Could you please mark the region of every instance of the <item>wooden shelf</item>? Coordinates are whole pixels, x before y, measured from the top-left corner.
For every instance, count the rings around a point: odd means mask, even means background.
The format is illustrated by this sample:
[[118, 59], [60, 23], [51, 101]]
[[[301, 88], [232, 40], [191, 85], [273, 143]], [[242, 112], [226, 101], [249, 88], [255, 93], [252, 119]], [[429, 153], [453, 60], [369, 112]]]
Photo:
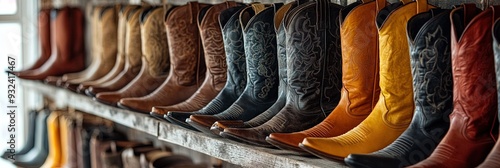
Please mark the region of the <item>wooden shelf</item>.
[[326, 167], [330, 168], [337, 167], [348, 167], [340, 162], [334, 162], [314, 157], [306, 157], [295, 155], [289, 151], [258, 147], [240, 143], [219, 137], [214, 137], [206, 135], [202, 133], [186, 129], [179, 126], [158, 120], [147, 115], [102, 104], [87, 96], [75, 93], [65, 89], [45, 84], [39, 81], [21, 80], [21, 84], [25, 90], [37, 92], [45, 96], [54, 100], [59, 107], [63, 107], [68, 106], [84, 112], [102, 117], [130, 128], [138, 130], [158, 137], [159, 140], [175, 144], [218, 158], [227, 162], [245, 167], [280, 167], [287, 168], [302, 167], [307, 168]]

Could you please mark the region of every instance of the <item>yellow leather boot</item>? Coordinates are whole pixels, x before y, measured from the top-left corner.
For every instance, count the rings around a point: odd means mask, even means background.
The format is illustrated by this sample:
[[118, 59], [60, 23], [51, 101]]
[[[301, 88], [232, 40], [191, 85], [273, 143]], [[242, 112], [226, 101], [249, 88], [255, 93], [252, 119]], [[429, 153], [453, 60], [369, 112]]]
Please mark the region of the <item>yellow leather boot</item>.
[[49, 154], [46, 160], [42, 166], [40, 167], [45, 168], [53, 168], [60, 167], [62, 166], [61, 162], [61, 158], [60, 127], [59, 119], [61, 111], [59, 111], [53, 111], [49, 116], [47, 119], [48, 134], [49, 144]]
[[379, 83], [381, 90], [378, 102], [368, 117], [355, 128], [344, 134], [336, 137], [326, 138], [305, 138], [299, 146], [309, 152], [320, 157], [337, 160], [342, 160], [351, 153], [370, 153], [381, 149], [390, 144], [402, 134], [409, 125], [412, 119], [414, 109], [412, 79], [409, 50], [406, 33], [406, 24], [411, 17], [421, 12], [424, 12], [433, 7], [427, 4], [427, 0], [416, 0], [416, 2], [408, 0], [403, 0], [398, 3], [392, 4], [386, 7], [386, 0], [377, 0], [378, 14], [377, 24], [379, 32], [380, 79]]

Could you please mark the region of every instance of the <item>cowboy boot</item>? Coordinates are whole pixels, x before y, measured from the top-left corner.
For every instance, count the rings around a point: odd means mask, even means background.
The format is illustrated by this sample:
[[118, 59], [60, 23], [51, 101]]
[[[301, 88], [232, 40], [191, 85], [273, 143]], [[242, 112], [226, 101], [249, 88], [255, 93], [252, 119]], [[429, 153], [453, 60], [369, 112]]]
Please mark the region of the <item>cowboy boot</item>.
[[340, 93], [341, 94], [339, 103], [333, 111], [329, 114], [327, 118], [317, 125], [309, 129], [303, 131], [291, 133], [271, 133], [266, 141], [279, 148], [295, 151], [304, 154], [309, 154], [297, 146], [305, 137], [329, 137], [338, 136], [352, 129], [365, 119], [373, 109], [380, 91], [378, 84], [378, 36], [377, 29], [375, 25], [376, 11], [376, 2], [368, 0], [363, 2], [356, 2], [342, 9], [340, 13], [340, 35], [342, 54], [342, 78], [343, 86]]
[[224, 111], [236, 101], [243, 91], [246, 85], [246, 66], [243, 41], [242, 30], [239, 20], [239, 14], [245, 6], [238, 6], [227, 9], [221, 12], [219, 16], [220, 25], [222, 25], [222, 35], [225, 48], [227, 65], [227, 81], [221, 92], [207, 105], [198, 111], [192, 112], [185, 112], [173, 111], [164, 116], [167, 120], [175, 124], [194, 130], [197, 130], [184, 121], [192, 114], [201, 114], [212, 115]]
[[60, 128], [61, 127], [60, 123], [60, 119], [61, 115], [64, 112], [60, 111], [54, 111], [53, 110], [47, 119], [48, 135], [49, 147], [48, 157], [47, 158], [41, 167], [62, 167], [61, 161], [62, 159], [61, 139]]
[[243, 128], [255, 127], [264, 123], [269, 120], [281, 110], [284, 106], [286, 102], [287, 73], [286, 56], [286, 46], [284, 26], [282, 26], [283, 20], [286, 16], [287, 12], [296, 7], [299, 2], [295, 1], [282, 6], [279, 8], [275, 8], [276, 12], [274, 19], [274, 26], [277, 36], [277, 45], [278, 59], [277, 57], [278, 65], [278, 69], [279, 83], [278, 92], [279, 94], [276, 102], [264, 112], [257, 116], [246, 122], [239, 120], [221, 120], [216, 122], [212, 125], [210, 129], [214, 134], [223, 136], [223, 134], [219, 134], [226, 128], [234, 127]]
[[[496, 77], [497, 85], [497, 101], [500, 100], [499, 95], [500, 97], [500, 92], [498, 92], [500, 89], [500, 36], [500, 19], [497, 19], [493, 27], [493, 45], [495, 65], [495, 71], [497, 78]], [[497, 140], [496, 144], [495, 145], [487, 157], [484, 161], [484, 162], [479, 165], [478, 168], [485, 168], [500, 167], [500, 141]], [[500, 117], [500, 114], [497, 116]]]
[[96, 56], [98, 59], [93, 60], [92, 64], [84, 71], [78, 75], [73, 79], [68, 79], [69, 73], [68, 75], [64, 75], [62, 79], [65, 83], [64, 87], [72, 91], [76, 92], [79, 85], [82, 82], [95, 80], [100, 78], [107, 74], [113, 67], [116, 61], [117, 47], [117, 14], [116, 9], [112, 6], [108, 6], [110, 7], [106, 7], [100, 11], [99, 16], [100, 23], [97, 30], [101, 34], [99, 39], [101, 45], [97, 47], [102, 47], [100, 55]]
[[188, 99], [181, 103], [170, 106], [157, 106], [152, 108], [152, 112], [150, 114], [155, 117], [162, 119], [165, 114], [170, 111], [192, 111], [199, 110], [208, 104], [211, 100], [215, 98], [219, 92], [223, 89], [226, 82], [227, 68], [225, 55], [224, 44], [222, 37], [221, 27], [218, 20], [221, 11], [237, 5], [237, 3], [233, 1], [227, 1], [213, 6], [207, 9], [205, 16], [201, 20], [201, 16], [198, 23], [200, 34], [202, 44], [204, 48], [204, 52], [206, 67], [206, 71], [205, 80], [197, 91]]
[[50, 13], [52, 9], [42, 9], [39, 11], [38, 22], [38, 34], [40, 42], [41, 54], [37, 61], [30, 67], [25, 69], [21, 71], [14, 71], [11, 73], [17, 73], [21, 75], [26, 71], [33, 70], [39, 68], [50, 58], [51, 54], [51, 18]]
[[125, 52], [126, 48], [125, 44], [125, 40], [127, 25], [127, 20], [129, 13], [136, 10], [140, 6], [132, 5], [119, 5], [118, 19], [117, 28], [117, 52], [116, 61], [113, 67], [108, 74], [98, 79], [93, 81], [89, 81], [81, 83], [78, 89], [79, 93], [84, 93], [94, 98], [96, 94], [90, 95], [87, 93], [87, 89], [92, 86], [98, 86], [106, 82], [111, 80], [117, 76], [124, 69], [126, 61]]
[[[247, 83], [245, 89], [241, 95], [229, 108], [222, 112], [214, 115], [192, 115], [186, 122], [197, 129], [204, 132], [211, 134], [210, 127], [213, 123], [219, 120], [249, 120], [263, 112], [276, 102], [278, 94], [278, 75], [276, 41], [276, 34], [273, 28], [274, 7], [266, 7], [262, 4], [252, 4], [252, 7], [245, 8], [240, 14], [240, 20], [243, 30], [244, 43], [247, 67]], [[274, 4], [279, 7], [282, 4]]]
[[[29, 152], [34, 146], [35, 139], [40, 138], [35, 136], [36, 134], [36, 125], [37, 115], [39, 112], [35, 110], [32, 110], [28, 112], [27, 119], [28, 127], [25, 129], [28, 130], [27, 134], [26, 141], [21, 149], [16, 148], [15, 151], [6, 150], [1, 156], [1, 158], [8, 159], [11, 157], [16, 156], [23, 155]], [[40, 109], [40, 113], [45, 110], [46, 109], [42, 109], [41, 111]]]
[[[163, 24], [165, 11], [163, 8], [156, 8], [149, 11], [150, 14], [145, 15], [144, 22], [142, 26], [141, 40], [142, 60], [142, 65], [139, 74], [128, 84], [119, 90], [112, 92], [103, 92], [96, 94], [95, 100], [105, 104], [115, 106], [122, 98], [131, 97], [139, 97], [144, 96], [152, 92], [164, 82], [167, 77], [170, 68], [169, 55], [169, 48], [167, 47], [167, 37], [164, 33], [165, 28]], [[171, 6], [167, 6], [167, 10], [171, 8]]]
[[450, 117], [451, 124], [449, 130], [431, 155], [426, 159], [410, 167], [424, 167], [428, 168], [437, 167], [451, 167], [455, 168], [466, 167], [475, 167], [484, 161], [495, 142], [498, 133], [496, 129], [498, 128], [497, 121], [497, 93], [495, 81], [495, 72], [491, 33], [494, 20], [500, 17], [500, 6], [492, 6], [482, 12], [473, 4], [469, 4], [453, 10], [450, 15], [451, 21], [451, 39], [453, 82], [453, 96], [454, 104], [453, 111]]
[[176, 104], [186, 100], [198, 89], [205, 74], [205, 68], [197, 24], [197, 17], [202, 8], [210, 6], [208, 5], [190, 1], [188, 4], [172, 9], [165, 22], [166, 26], [168, 41], [168, 45], [171, 55], [171, 63], [169, 75], [163, 84], [153, 92], [143, 97], [122, 98], [118, 104], [119, 107], [143, 113], [149, 113], [153, 106], [160, 106]]
[[[309, 137], [304, 139], [299, 147], [310, 153], [324, 158], [336, 160], [342, 160], [348, 155], [352, 153], [370, 153], [382, 149], [398, 138], [409, 125], [412, 119], [414, 109], [412, 83], [409, 50], [408, 43], [406, 39], [406, 24], [411, 17], [419, 13], [427, 11], [431, 6], [427, 4], [427, 0], [418, 0], [415, 2], [401, 1], [405, 4], [391, 11], [389, 15], [384, 19], [377, 19], [377, 25], [379, 29], [379, 58], [380, 72], [379, 83], [381, 90], [378, 102], [368, 117], [357, 126], [351, 130], [339, 136], [329, 138], [323, 137]], [[386, 4], [385, 0], [377, 0], [377, 5], [380, 10]], [[380, 17], [384, 12], [380, 11], [377, 17]]]
[[408, 22], [407, 31], [410, 50], [410, 59], [412, 68], [415, 109], [412, 122], [407, 130], [395, 141], [390, 145], [379, 151], [369, 154], [351, 154], [344, 161], [353, 167], [405, 167], [416, 163], [428, 157], [439, 143], [449, 129], [449, 121], [448, 117], [451, 112], [453, 103], [452, 94], [451, 52], [450, 49], [450, 20], [449, 15], [452, 10], [432, 9], [430, 11], [419, 14], [411, 18]]
[[232, 137], [237, 140], [254, 145], [269, 147], [273, 147], [265, 141], [266, 136], [274, 132], [288, 132], [299, 131], [310, 128], [319, 123], [334, 109], [340, 98], [341, 78], [341, 57], [338, 18], [338, 13], [342, 7], [325, 0], [319, 1], [307, 2], [291, 11], [285, 21], [287, 52], [287, 71], [288, 82], [286, 104], [272, 119], [259, 126], [251, 128], [230, 128], [223, 130], [227, 135]]
[[[148, 8], [150, 9], [139, 10], [141, 9], [132, 10], [128, 13], [130, 17], [126, 18], [126, 22], [125, 51], [125, 64], [123, 70], [116, 76], [114, 78], [99, 85], [90, 87], [88, 91], [90, 95], [96, 95], [97, 93], [104, 92], [115, 91], [122, 88], [136, 77], [139, 72], [141, 68], [142, 64], [141, 60], [142, 56], [141, 43], [141, 31], [145, 30], [144, 25], [144, 16], [150, 12], [147, 12], [155, 8]], [[147, 37], [147, 34], [143, 35]], [[143, 34], [147, 32], [142, 32]]]
[[48, 142], [47, 123], [47, 119], [49, 115], [49, 110], [44, 110], [39, 112], [39, 113], [34, 124], [36, 124], [35, 134], [36, 140], [32, 149], [28, 152], [24, 154], [20, 155], [11, 155], [12, 157], [7, 156], [7, 159], [16, 159], [13, 163], [17, 166], [22, 167], [30, 167], [39, 168], [43, 164], [46, 159], [48, 155]]
[[27, 71], [23, 71], [23, 73], [13, 73], [20, 78], [32, 80], [42, 80], [49, 76], [58, 76], [69, 73], [80, 71], [84, 68], [85, 64], [84, 59], [83, 21], [83, 14], [81, 10], [77, 8], [72, 8], [67, 7], [56, 10], [53, 10], [51, 30], [52, 42], [51, 57], [40, 67], [36, 69]]

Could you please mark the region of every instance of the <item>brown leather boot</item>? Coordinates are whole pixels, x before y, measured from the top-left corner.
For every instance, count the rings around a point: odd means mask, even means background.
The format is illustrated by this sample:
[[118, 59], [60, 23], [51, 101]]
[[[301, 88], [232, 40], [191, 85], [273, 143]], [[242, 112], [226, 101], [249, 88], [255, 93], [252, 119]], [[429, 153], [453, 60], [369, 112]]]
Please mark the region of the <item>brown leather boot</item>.
[[[76, 91], [79, 84], [86, 81], [90, 81], [98, 79], [102, 77], [110, 71], [113, 67], [116, 61], [117, 49], [117, 14], [116, 9], [112, 6], [107, 6], [102, 9], [97, 16], [99, 19], [99, 23], [97, 29], [97, 33], [102, 34], [97, 36], [100, 43], [99, 47], [101, 52], [99, 55], [94, 55], [94, 59], [92, 62], [92, 64], [83, 71], [77, 75], [72, 75], [68, 74], [64, 75], [62, 79], [65, 83], [65, 87], [72, 91]], [[77, 76], [71, 80], [70, 76]]]
[[167, 27], [168, 47], [171, 54], [171, 64], [169, 76], [163, 84], [153, 92], [147, 96], [131, 98], [124, 98], [120, 100], [118, 106], [123, 108], [145, 113], [149, 113], [153, 106], [163, 106], [176, 104], [186, 100], [198, 89], [205, 74], [205, 67], [197, 23], [198, 14], [202, 8], [210, 6], [208, 5], [190, 1], [188, 4], [172, 9], [165, 22]]
[[[144, 36], [141, 41], [142, 45], [141, 49], [143, 56], [141, 69], [138, 75], [127, 85], [119, 90], [112, 92], [104, 92], [98, 93], [94, 99], [105, 104], [116, 106], [116, 104], [120, 99], [128, 97], [139, 97], [144, 96], [152, 92], [164, 82], [169, 73], [170, 65], [169, 48], [167, 47], [167, 36], [165, 35], [164, 18], [165, 13], [163, 8], [156, 8], [149, 10], [149, 14], [145, 16], [143, 25], [141, 31]], [[169, 5], [168, 9], [170, 9]]]
[[453, 10], [450, 15], [452, 24], [451, 33], [451, 44], [453, 85], [454, 87], [453, 93], [454, 107], [450, 117], [451, 126], [448, 132], [429, 158], [409, 167], [442, 168], [457, 168], [476, 167], [484, 160], [493, 146], [498, 135], [497, 114], [497, 96], [493, 50], [492, 45], [493, 40], [491, 36], [493, 21], [500, 17], [500, 6], [493, 6], [488, 8], [482, 12], [473, 4], [468, 4]]
[[150, 10], [155, 8], [148, 8], [150, 9], [138, 10], [133, 10], [128, 13], [128, 18], [126, 21], [125, 52], [125, 65], [122, 71], [116, 76], [112, 79], [99, 85], [90, 87], [89, 92], [90, 95], [94, 95], [101, 92], [114, 91], [122, 88], [136, 77], [140, 70], [142, 65], [141, 59], [142, 55], [141, 44], [141, 31], [144, 30], [140, 28], [144, 26], [144, 19], [144, 15], [148, 14]]
[[21, 75], [22, 76], [25, 71], [33, 70], [38, 68], [40, 67], [50, 58], [51, 54], [51, 22], [50, 13], [52, 9], [41, 9], [39, 13], [38, 20], [38, 33], [40, 42], [41, 54], [37, 61], [30, 67], [25, 69], [21, 71], [15, 71], [12, 73], [16, 73]]
[[219, 21], [220, 12], [226, 9], [237, 5], [237, 3], [233, 1], [226, 1], [226, 2], [212, 6], [206, 12], [205, 16], [198, 22], [201, 39], [204, 49], [204, 53], [207, 70], [205, 80], [198, 90], [187, 100], [178, 104], [170, 106], [161, 106], [153, 107], [151, 115], [163, 119], [164, 115], [171, 111], [195, 111], [201, 109], [211, 101], [224, 87], [226, 83], [227, 71], [226, 59], [224, 47], [224, 43], [222, 37], [221, 27]]
[[[126, 37], [125, 39], [126, 33], [127, 19], [130, 12], [140, 7], [139, 6], [133, 5], [118, 5], [117, 8], [119, 8], [118, 18], [117, 39], [117, 53], [116, 60], [115, 64], [108, 74], [98, 79], [93, 81], [89, 81], [81, 83], [78, 88], [78, 92], [82, 93], [86, 93], [86, 89], [92, 86], [97, 86], [102, 84], [113, 79], [124, 69], [125, 65], [125, 45]], [[90, 96], [95, 97], [95, 93], [94, 95], [88, 95]]]
[[340, 35], [341, 39], [342, 57], [342, 76], [343, 86], [341, 90], [341, 98], [339, 103], [326, 119], [312, 128], [303, 131], [291, 133], [274, 133], [270, 134], [266, 141], [273, 145], [282, 149], [291, 150], [306, 154], [309, 154], [297, 146], [306, 137], [331, 137], [340, 135], [348, 131], [356, 126], [368, 116], [377, 102], [380, 89], [378, 85], [378, 35], [375, 21], [377, 10], [376, 2], [372, 1], [364, 3], [356, 2], [348, 6], [341, 11]]
[[52, 44], [52, 54], [48, 60], [40, 67], [36, 69], [27, 71], [23, 71], [23, 73], [13, 73], [19, 77], [19, 78], [35, 80], [42, 80], [49, 76], [58, 76], [69, 73], [80, 71], [85, 67], [84, 41], [83, 26], [84, 19], [83, 18], [83, 12], [78, 8], [65, 7], [53, 12], [57, 12], [54, 19], [52, 18], [51, 28]]

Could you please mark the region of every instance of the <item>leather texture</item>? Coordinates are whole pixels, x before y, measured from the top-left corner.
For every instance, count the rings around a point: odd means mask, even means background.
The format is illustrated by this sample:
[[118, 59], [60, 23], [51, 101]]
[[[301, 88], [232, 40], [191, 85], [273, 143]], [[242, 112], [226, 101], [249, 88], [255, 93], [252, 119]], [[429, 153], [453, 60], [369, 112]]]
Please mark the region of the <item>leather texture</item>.
[[95, 95], [97, 93], [111, 91], [115, 91], [123, 87], [131, 81], [138, 74], [140, 70], [142, 65], [141, 58], [142, 56], [141, 39], [142, 34], [146, 34], [143, 36], [147, 36], [148, 30], [152, 29], [143, 26], [145, 25], [149, 26], [152, 24], [146, 24], [145, 21], [152, 21], [143, 19], [147, 15], [151, 12], [152, 8], [142, 8], [130, 13], [130, 16], [127, 20], [127, 26], [125, 40], [125, 60], [126, 60], [124, 69], [117, 76], [111, 80], [104, 83], [98, 87], [92, 87], [88, 90]]
[[49, 151], [48, 144], [47, 121], [49, 114], [49, 112], [45, 110], [39, 112], [34, 123], [36, 126], [34, 133], [36, 138], [34, 144], [33, 148], [26, 153], [17, 155], [15, 157], [16, 160], [12, 163], [16, 165], [16, 166], [30, 168], [39, 168], [43, 164], [46, 159], [48, 155], [48, 149]]
[[93, 97], [100, 92], [111, 91], [115, 91], [123, 87], [131, 81], [140, 71], [142, 64], [141, 60], [142, 56], [141, 43], [141, 21], [142, 15], [150, 13], [145, 10], [141, 13], [142, 9], [136, 6], [125, 6], [120, 11], [118, 16], [117, 31], [118, 36], [117, 39], [117, 54], [114, 66], [108, 74], [96, 80], [81, 83], [78, 89], [80, 92], [84, 92]]
[[412, 122], [407, 130], [397, 139], [390, 145], [383, 149], [370, 154], [351, 154], [344, 161], [353, 167], [361, 167], [365, 166], [376, 167], [405, 167], [416, 163], [428, 157], [439, 143], [448, 130], [450, 125], [448, 117], [453, 108], [453, 84], [451, 68], [451, 46], [450, 27], [451, 23], [449, 17], [451, 10], [437, 9], [431, 9], [430, 11], [419, 14], [411, 18], [408, 22], [407, 31], [410, 50], [410, 56], [413, 78], [413, 88], [415, 106], [414, 116]]
[[33, 70], [39, 68], [50, 58], [52, 50], [51, 43], [51, 18], [50, 14], [52, 9], [40, 9], [39, 13], [38, 14], [38, 35], [39, 39], [40, 55], [39, 57], [31, 66], [20, 71], [15, 71], [12, 73], [17, 73], [22, 76], [25, 71]]
[[[153, 106], [165, 106], [177, 104], [189, 98], [200, 86], [204, 77], [206, 68], [204, 62], [201, 42], [197, 24], [197, 17], [200, 10], [208, 5], [195, 2], [189, 2], [188, 4], [174, 8], [168, 15], [165, 21], [168, 41], [168, 48], [170, 51], [170, 69], [169, 74], [165, 82], [154, 91], [146, 96], [121, 99], [117, 106], [142, 113], [150, 113]], [[159, 72], [166, 72], [169, 70], [157, 63], [149, 66], [153, 69], [164, 69]]]
[[[492, 31], [493, 37], [493, 46], [495, 65], [495, 70], [497, 86], [497, 100], [498, 102], [497, 107], [500, 107], [500, 101], [498, 101], [500, 96], [499, 88], [500, 86], [500, 33], [500, 19], [497, 19], [494, 24], [493, 27]], [[478, 168], [485, 168], [500, 167], [500, 143], [497, 138], [497, 141], [495, 145], [484, 161], [484, 162], [479, 165]], [[498, 116], [500, 120], [500, 109]]]
[[[154, 8], [145, 18], [142, 31], [144, 32], [141, 42], [142, 55], [142, 65], [139, 74], [128, 84], [119, 90], [112, 92], [103, 92], [96, 94], [95, 100], [105, 104], [115, 106], [122, 98], [133, 97], [139, 97], [147, 95], [152, 92], [164, 82], [169, 72], [170, 66], [170, 59], [169, 48], [167, 46], [167, 37], [164, 33], [164, 16], [165, 12], [164, 8]], [[167, 6], [168, 11], [172, 6]]]
[[279, 83], [278, 92], [278, 97], [275, 103], [265, 111], [257, 116], [246, 122], [244, 122], [241, 120], [224, 120], [218, 121], [213, 124], [211, 128], [212, 132], [219, 134], [222, 136], [225, 134], [220, 134], [225, 128], [236, 127], [241, 128], [245, 128], [254, 127], [260, 125], [264, 123], [270, 119], [280, 111], [284, 106], [286, 102], [287, 73], [286, 56], [286, 43], [284, 27], [282, 24], [285, 16], [289, 10], [297, 6], [297, 2], [291, 2], [279, 8], [275, 7], [274, 26], [277, 36], [278, 68]]
[[[268, 7], [260, 11], [255, 7], [246, 7], [240, 14], [240, 21], [243, 28], [244, 45], [245, 49], [247, 74], [247, 81], [245, 89], [238, 99], [227, 109], [215, 115], [191, 115], [186, 122], [197, 129], [204, 132], [211, 134], [210, 129], [211, 125], [218, 120], [249, 120], [263, 112], [272, 105], [276, 101], [278, 94], [278, 86], [279, 82], [278, 75], [276, 41], [276, 34], [273, 27], [274, 8]], [[263, 4], [253, 4], [253, 6], [259, 6], [264, 7]], [[282, 4], [274, 4], [280, 6]]]
[[342, 55], [342, 79], [341, 98], [336, 108], [329, 114], [327, 118], [317, 125], [309, 129], [303, 131], [291, 133], [271, 133], [266, 140], [273, 145], [279, 148], [291, 150], [305, 154], [309, 154], [297, 146], [305, 137], [331, 137], [338, 136], [350, 130], [356, 126], [367, 117], [372, 110], [378, 98], [380, 90], [378, 86], [378, 36], [377, 29], [374, 23], [376, 14], [376, 3], [372, 1], [365, 3], [354, 3], [342, 9], [340, 18], [340, 32]]
[[[427, 4], [427, 0], [418, 0], [415, 2], [404, 2], [404, 5], [392, 10], [382, 23], [378, 25], [379, 32], [379, 51], [380, 79], [379, 84], [381, 91], [378, 101], [369, 116], [356, 127], [342, 135], [328, 138], [320, 137], [309, 137], [304, 139], [300, 145], [300, 147], [314, 155], [328, 159], [335, 160], [342, 160], [350, 154], [355, 153], [360, 154], [373, 152], [381, 149], [387, 146], [399, 137], [406, 129], [409, 125], [412, 119], [414, 108], [411, 71], [409, 49], [406, 34], [406, 24], [411, 17], [419, 13], [427, 11], [431, 6]], [[382, 6], [379, 5], [381, 0], [377, 0], [379, 10]], [[380, 17], [383, 12], [378, 12], [377, 17]], [[387, 4], [382, 0], [383, 4]]]
[[239, 16], [242, 10], [246, 6], [236, 6], [225, 10], [220, 13], [219, 18], [225, 50], [227, 64], [227, 80], [225, 86], [213, 100], [200, 110], [192, 112], [170, 111], [163, 117], [172, 123], [194, 130], [197, 130], [185, 122], [188, 117], [193, 114], [211, 115], [219, 113], [225, 110], [234, 103], [245, 89], [247, 76], [246, 71], [246, 64], [244, 48], [244, 44], [241, 24], [239, 21]]
[[291, 10], [288, 15], [289, 17], [285, 21], [286, 42], [287, 46], [286, 52], [287, 56], [287, 72], [288, 82], [286, 104], [273, 118], [258, 127], [248, 128], [230, 128], [224, 129], [224, 132], [238, 140], [255, 145], [269, 147], [273, 147], [265, 139], [270, 133], [286, 133], [305, 130], [310, 128], [321, 122], [336, 106], [340, 99], [341, 79], [342, 75], [341, 52], [339, 30], [339, 13], [342, 7], [326, 0], [324, 1], [317, 1], [307, 2]]
[[98, 15], [99, 19], [99, 23], [97, 29], [101, 35], [98, 37], [100, 41], [100, 51], [99, 55], [93, 57], [92, 64], [83, 71], [77, 75], [72, 79], [67, 77], [70, 75], [63, 75], [62, 79], [65, 84], [64, 86], [68, 89], [76, 92], [78, 87], [80, 83], [87, 81], [92, 81], [100, 78], [110, 72], [114, 65], [116, 61], [117, 47], [117, 12], [115, 6], [107, 6], [102, 9]]
[[60, 76], [66, 73], [69, 73], [81, 71], [85, 66], [84, 42], [83, 23], [83, 12], [78, 8], [63, 7], [64, 8], [52, 10], [51, 29], [52, 42], [51, 55], [49, 59], [39, 68], [27, 71], [23, 71], [23, 73], [13, 73], [21, 79], [42, 80], [49, 76]]
[[227, 78], [227, 69], [226, 58], [222, 33], [221, 26], [218, 19], [221, 11], [237, 5], [237, 3], [233, 1], [226, 1], [222, 3], [214, 5], [207, 9], [203, 17], [199, 16], [198, 24], [201, 40], [203, 47], [206, 70], [205, 79], [198, 90], [185, 101], [171, 106], [156, 106], [152, 108], [151, 115], [161, 118], [170, 111], [194, 111], [199, 110], [208, 104], [211, 100], [215, 98], [220, 91], [224, 88]]
[[61, 127], [60, 123], [61, 111], [54, 111], [52, 112], [51, 112], [47, 119], [48, 136], [49, 148], [48, 156], [47, 158], [41, 167], [62, 167], [62, 158], [64, 154], [63, 155], [61, 140], [60, 127]]
[[476, 167], [484, 160], [495, 143], [495, 139], [498, 135], [498, 130], [497, 117], [498, 113], [497, 106], [497, 96], [493, 50], [492, 46], [493, 42], [491, 33], [494, 20], [500, 17], [500, 6], [489, 7], [484, 11], [481, 12], [474, 4], [469, 4], [453, 10], [450, 16], [452, 24], [451, 33], [452, 68], [453, 76], [453, 100], [454, 106], [452, 114], [450, 116], [451, 124], [448, 132], [432, 154], [426, 159], [410, 167], [424, 167], [428, 168], [439, 167], [452, 167], [456, 168], [467, 167]]

